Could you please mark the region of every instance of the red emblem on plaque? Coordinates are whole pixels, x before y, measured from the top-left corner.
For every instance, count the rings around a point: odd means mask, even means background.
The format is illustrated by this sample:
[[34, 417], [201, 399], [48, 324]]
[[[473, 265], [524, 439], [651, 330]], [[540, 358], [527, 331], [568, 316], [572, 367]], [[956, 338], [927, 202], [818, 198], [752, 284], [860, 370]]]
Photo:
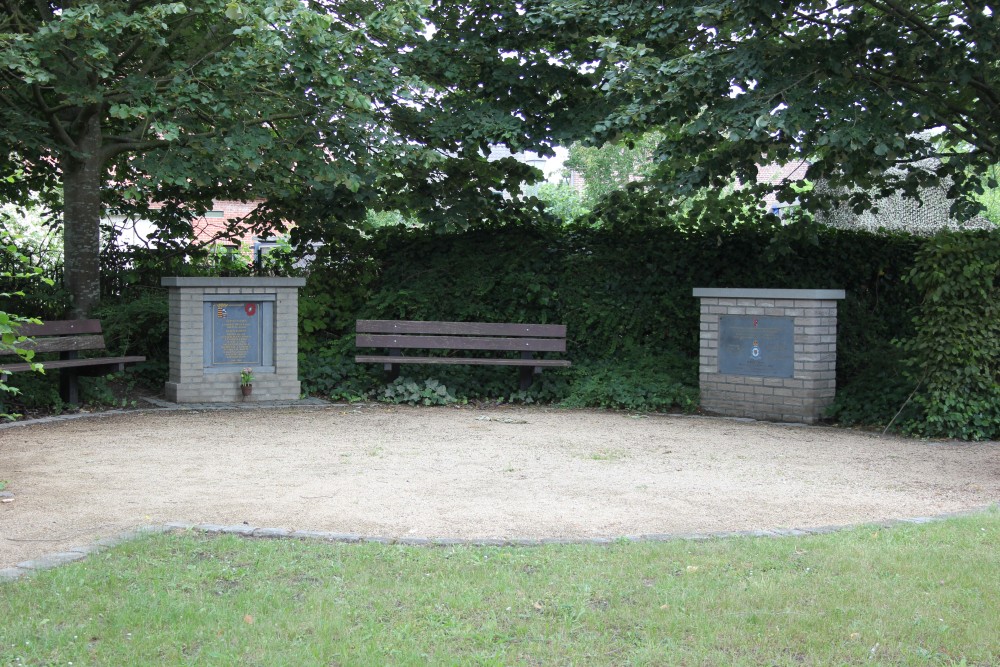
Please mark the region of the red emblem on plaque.
[[257, 310], [257, 303], [245, 303], [244, 309], [248, 317], [253, 317]]

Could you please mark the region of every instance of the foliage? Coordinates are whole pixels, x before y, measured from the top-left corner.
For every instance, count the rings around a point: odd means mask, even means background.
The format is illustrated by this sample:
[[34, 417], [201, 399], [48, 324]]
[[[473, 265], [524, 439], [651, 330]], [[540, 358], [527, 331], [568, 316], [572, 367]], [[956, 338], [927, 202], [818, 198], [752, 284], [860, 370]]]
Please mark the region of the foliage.
[[990, 178], [995, 183], [1000, 182], [1000, 165], [994, 164], [989, 167], [982, 179], [983, 188], [983, 192], [979, 197], [979, 201], [984, 206], [983, 215], [985, 217], [996, 225], [1000, 225], [1000, 185], [990, 186]]
[[[823, 0], [683, 0], [679, 2], [578, 0], [554, 0], [533, 6], [528, 19], [537, 29], [558, 32], [575, 41], [566, 48], [580, 61], [589, 62], [611, 111], [593, 126], [592, 143], [622, 143], [656, 128], [665, 134], [655, 153], [655, 176], [671, 196], [688, 197], [705, 190], [718, 190], [736, 179], [748, 186], [721, 200], [703, 202], [734, 213], [760, 199], [769, 186], [754, 187], [757, 165], [808, 161], [807, 180], [831, 185], [798, 194], [799, 203], [811, 210], [829, 203], [829, 196], [851, 190], [849, 204], [860, 210], [899, 187], [909, 196], [947, 176], [958, 199], [956, 213], [967, 216], [978, 208], [979, 173], [1000, 159], [1000, 61], [995, 56], [1000, 30], [994, 9], [980, 3], [955, 0], [849, 0], [833, 3]], [[779, 188], [779, 201], [796, 200], [791, 183]]]
[[1000, 660], [996, 637], [1000, 571], [1000, 515], [991, 513], [922, 525], [866, 526], [834, 534], [781, 538], [678, 540], [659, 543], [619, 541], [606, 546], [554, 545], [535, 547], [411, 547], [377, 544], [332, 544], [317, 540], [267, 540], [193, 534], [152, 536], [4, 585], [0, 601], [0, 664], [260, 664], [623, 665], [678, 664], [701, 665], [996, 665]]
[[649, 356], [636, 359], [616, 359], [578, 364], [575, 370], [575, 379], [569, 394], [562, 403], [568, 407], [597, 407], [649, 412], [668, 411], [677, 407], [686, 412], [694, 412], [698, 409], [697, 360], [673, 355], [666, 357]]
[[[21, 252], [19, 248], [20, 234], [3, 226], [0, 230], [4, 233], [0, 237], [0, 304], [11, 298], [23, 296], [23, 291], [3, 291], [3, 285], [10, 281], [17, 283], [24, 280], [40, 277], [43, 272], [41, 267], [30, 265], [31, 258]], [[33, 362], [34, 350], [24, 348], [24, 344], [29, 342], [29, 338], [19, 333], [19, 328], [25, 323], [41, 323], [38, 319], [27, 317], [0, 308], [0, 356], [16, 355], [26, 362], [32, 363], [35, 370], [42, 371], [41, 365]], [[0, 372], [0, 419], [14, 420], [18, 415], [6, 412], [4, 395], [15, 396], [21, 392], [18, 387], [8, 383], [8, 374]], [[42, 282], [52, 282], [45, 278], [41, 277]], [[0, 212], [0, 217], [6, 213]]]
[[652, 172], [654, 168], [653, 156], [656, 148], [664, 138], [662, 132], [653, 130], [630, 142], [608, 143], [596, 148], [575, 142], [570, 148], [568, 158], [565, 163], [565, 169], [580, 173], [584, 181], [585, 189], [584, 204], [592, 208], [600, 200], [612, 192], [623, 189], [631, 183], [645, 180]]
[[434, 379], [427, 379], [421, 383], [407, 377], [399, 377], [383, 389], [379, 400], [387, 403], [415, 405], [420, 404], [428, 406], [433, 405], [448, 405], [457, 401], [445, 385]]
[[354, 320], [359, 318], [381, 267], [381, 262], [378, 253], [382, 237], [369, 238], [357, 230], [344, 227], [337, 230], [335, 235], [317, 251], [311, 264], [305, 287], [300, 292], [299, 311], [300, 350], [306, 353], [318, 351], [329, 341], [354, 332]]
[[415, 227], [421, 224], [418, 218], [409, 218], [405, 216], [399, 211], [383, 211], [369, 210], [366, 215], [364, 225], [365, 229], [376, 229], [384, 227], [405, 226]]
[[247, 386], [252, 385], [255, 378], [253, 371], [250, 367], [241, 369], [240, 374], [240, 382], [241, 386]]
[[845, 426], [867, 426], [884, 428], [895, 420], [894, 428], [919, 418], [919, 412], [914, 404], [907, 401], [914, 388], [914, 384], [906, 374], [906, 358], [900, 347], [891, 341], [868, 339], [870, 347], [845, 353], [838, 348], [838, 372], [844, 365], [849, 367], [838, 373], [850, 379], [844, 387], [838, 385], [834, 402], [828, 409], [827, 415], [839, 424]]
[[19, 390], [17, 395], [11, 399], [11, 404], [25, 413], [31, 412], [35, 415], [58, 415], [68, 410], [86, 406], [88, 410], [101, 410], [111, 408], [136, 407], [135, 396], [137, 381], [136, 375], [129, 372], [93, 377], [79, 377], [80, 397], [80, 405], [67, 405], [60, 396], [59, 375], [58, 371], [44, 374], [28, 373], [18, 373], [10, 376], [10, 384]]
[[48, 271], [59, 268], [63, 251], [62, 233], [55, 220], [47, 219], [42, 211], [37, 208], [22, 209], [10, 204], [0, 205], [0, 228], [3, 234], [16, 238], [19, 252], [27, 258], [28, 265]]
[[162, 288], [151, 289], [133, 289], [116, 298], [104, 300], [93, 315], [101, 320], [107, 352], [122, 355], [139, 355], [147, 357], [145, 362], [129, 367], [128, 373], [136, 375], [151, 387], [160, 387], [167, 380], [169, 361], [169, 310], [166, 293]]
[[965, 234], [943, 233], [935, 236], [918, 252], [915, 264], [907, 277], [922, 297], [914, 322], [916, 332], [904, 345], [911, 358], [909, 377], [918, 387], [914, 400], [922, 415], [903, 424], [906, 430], [919, 435], [977, 440], [1000, 438], [1000, 239], [996, 232], [977, 232]]
[[55, 414], [59, 414], [66, 408], [59, 394], [59, 382], [58, 373], [19, 373], [9, 376], [7, 381], [11, 389], [15, 390], [9, 402], [19, 410], [41, 410], [50, 411]]
[[538, 186], [535, 197], [545, 204], [544, 210], [565, 225], [573, 222], [589, 212], [589, 208], [584, 202], [581, 196], [574, 187], [566, 183], [546, 183]]
[[365, 400], [374, 394], [379, 381], [377, 376], [381, 369], [374, 369], [370, 366], [355, 364], [353, 360], [355, 350], [353, 334], [336, 339], [323, 342], [305, 340], [305, 346], [300, 345], [299, 361], [299, 372], [304, 393], [326, 397], [330, 400], [347, 400], [352, 401]]

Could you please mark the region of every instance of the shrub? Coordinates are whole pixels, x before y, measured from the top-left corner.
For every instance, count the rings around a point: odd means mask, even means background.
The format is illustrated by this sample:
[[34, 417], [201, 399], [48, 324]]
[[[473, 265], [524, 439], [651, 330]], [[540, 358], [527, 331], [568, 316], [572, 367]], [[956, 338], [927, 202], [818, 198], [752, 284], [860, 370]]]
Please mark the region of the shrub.
[[916, 334], [903, 344], [909, 355], [909, 376], [918, 386], [914, 401], [921, 414], [904, 422], [903, 429], [917, 435], [975, 440], [1000, 438], [1000, 283], [1000, 234], [980, 231], [971, 233], [942, 233], [929, 240], [919, 252], [908, 279], [923, 297], [914, 320]]
[[354, 363], [354, 335], [348, 335], [313, 347], [309, 351], [299, 350], [299, 371], [303, 393], [321, 396], [334, 400], [345, 400], [354, 401], [367, 399], [374, 393], [379, 383], [376, 374], [381, 368], [370, 365], [358, 365]]
[[446, 386], [434, 379], [429, 379], [419, 382], [407, 377], [400, 377], [384, 388], [380, 397], [381, 401], [395, 404], [424, 405], [447, 405], [457, 402], [456, 398], [451, 394]]
[[580, 364], [575, 370], [575, 379], [569, 394], [562, 404], [568, 407], [595, 407], [624, 409], [638, 411], [662, 411], [678, 408], [686, 412], [695, 412], [698, 406], [699, 393], [697, 387], [697, 361], [677, 355], [655, 357], [649, 356], [617, 360], [604, 360]]
[[108, 353], [123, 355], [129, 354], [146, 356], [146, 362], [130, 367], [128, 373], [133, 373], [151, 386], [160, 386], [167, 380], [169, 368], [169, 308], [166, 292], [160, 288], [152, 289], [133, 288], [117, 299], [105, 299], [92, 315], [101, 320]]

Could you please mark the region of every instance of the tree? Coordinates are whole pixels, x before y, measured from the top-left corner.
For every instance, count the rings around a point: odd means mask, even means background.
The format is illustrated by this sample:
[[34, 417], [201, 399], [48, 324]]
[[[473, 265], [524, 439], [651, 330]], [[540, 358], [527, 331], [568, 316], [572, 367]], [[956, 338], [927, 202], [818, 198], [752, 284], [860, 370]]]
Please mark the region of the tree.
[[983, 178], [984, 184], [984, 192], [978, 197], [984, 208], [983, 216], [995, 224], [1000, 226], [1000, 188], [996, 187], [988, 187], [989, 178], [992, 178], [995, 182], [1000, 180], [1000, 165], [993, 165], [986, 170]]
[[[407, 89], [406, 99], [386, 107], [393, 129], [410, 143], [425, 148], [390, 161], [354, 194], [330, 189], [313, 191], [307, 196], [275, 204], [301, 222], [293, 232], [300, 239], [317, 238], [334, 219], [349, 221], [363, 219], [366, 209], [396, 211], [441, 229], [534, 219], [537, 201], [522, 195], [522, 185], [543, 179], [542, 172], [511, 157], [490, 162], [487, 158], [493, 146], [506, 146], [513, 153], [530, 151], [548, 157], [556, 145], [566, 145], [585, 135], [605, 110], [593, 73], [585, 70], [574, 60], [564, 36], [539, 27], [522, 0], [431, 0], [424, 14], [433, 37], [416, 40], [399, 55], [398, 66], [420, 84]], [[300, 224], [307, 221], [319, 221], [309, 227]]]
[[[590, 58], [611, 111], [592, 128], [596, 143], [637, 137], [654, 127], [666, 133], [655, 154], [656, 176], [676, 196], [720, 188], [736, 179], [745, 184], [755, 183], [756, 164], [808, 159], [807, 180], [831, 186], [796, 194], [786, 185], [778, 195], [789, 200], [797, 196], [806, 209], [824, 205], [824, 198], [853, 187], [850, 203], [860, 210], [897, 189], [916, 197], [922, 185], [950, 183], [949, 195], [960, 196], [956, 212], [967, 215], [979, 208], [974, 195], [983, 188], [980, 174], [1000, 157], [1000, 29], [993, 9], [981, 1], [855, 0], [682, 0], [665, 4], [648, 0], [555, 0], [534, 12], [535, 21], [576, 39], [572, 50], [581, 61]], [[738, 210], [748, 198], [760, 198], [762, 187], [737, 190], [729, 210]]]
[[283, 190], [294, 180], [336, 182], [353, 188], [376, 147], [386, 151], [392, 139], [379, 134], [378, 104], [396, 90], [391, 55], [401, 36], [421, 28], [415, 10], [405, 2], [383, 3], [376, 14], [374, 3], [352, 3], [331, 14], [322, 4], [279, 0], [196, 0], [188, 3], [153, 0], [48, 1], [2, 0], [6, 11], [0, 19], [0, 157], [10, 171], [23, 170], [24, 178], [3, 185], [0, 193], [22, 203], [38, 192], [62, 191], [66, 281], [76, 315], [85, 315], [99, 300], [99, 225], [103, 195], [122, 194], [117, 203], [191, 199], [194, 210], [205, 197], [225, 194], [244, 199]]
[[[7, 168], [24, 172], [22, 180], [0, 184], [0, 195], [22, 204], [45, 192], [61, 192], [65, 245], [65, 277], [77, 316], [87, 313], [99, 298], [98, 223], [103, 205], [162, 221], [164, 242], [184, 231], [168, 224], [208, 209], [212, 198], [269, 200], [251, 222], [261, 232], [297, 215], [336, 221], [363, 219], [367, 209], [415, 211], [432, 222], [490, 217], [521, 204], [498, 197], [539, 176], [514, 160], [487, 163], [484, 150], [492, 142], [546, 154], [575, 127], [589, 127], [596, 120], [594, 104], [575, 111], [573, 102], [592, 88], [590, 77], [572, 64], [551, 57], [554, 38], [529, 30], [519, 2], [504, 0], [423, 3], [418, 0], [190, 0], [181, 3], [162, 0], [0, 0], [0, 155]], [[301, 225], [297, 234], [306, 239], [323, 235], [323, 226]]]
[[652, 173], [654, 151], [662, 139], [662, 134], [656, 131], [652, 131], [631, 142], [609, 143], [599, 147], [588, 146], [578, 142], [571, 146], [565, 168], [580, 173], [584, 182], [586, 204], [591, 208], [602, 198], [611, 192], [622, 189], [630, 183], [644, 180]]
[[563, 224], [569, 224], [590, 212], [590, 207], [586, 205], [583, 198], [577, 190], [568, 183], [545, 183], [539, 186], [535, 196], [545, 205], [545, 211]]

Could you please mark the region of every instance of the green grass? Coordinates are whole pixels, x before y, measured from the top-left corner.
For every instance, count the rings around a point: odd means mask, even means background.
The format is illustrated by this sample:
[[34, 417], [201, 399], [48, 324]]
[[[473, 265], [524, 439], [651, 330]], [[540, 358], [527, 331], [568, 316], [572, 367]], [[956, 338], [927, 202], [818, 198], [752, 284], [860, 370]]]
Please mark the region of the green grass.
[[328, 544], [182, 535], [149, 537], [80, 562], [0, 587], [0, 665], [380, 665], [384, 664], [523, 665], [785, 665], [876, 664], [889, 665], [1000, 665], [1000, 510], [976, 516], [925, 525], [861, 529], [819, 537], [656, 543], [616, 543], [608, 547], [558, 546], [535, 548], [430, 548]]

